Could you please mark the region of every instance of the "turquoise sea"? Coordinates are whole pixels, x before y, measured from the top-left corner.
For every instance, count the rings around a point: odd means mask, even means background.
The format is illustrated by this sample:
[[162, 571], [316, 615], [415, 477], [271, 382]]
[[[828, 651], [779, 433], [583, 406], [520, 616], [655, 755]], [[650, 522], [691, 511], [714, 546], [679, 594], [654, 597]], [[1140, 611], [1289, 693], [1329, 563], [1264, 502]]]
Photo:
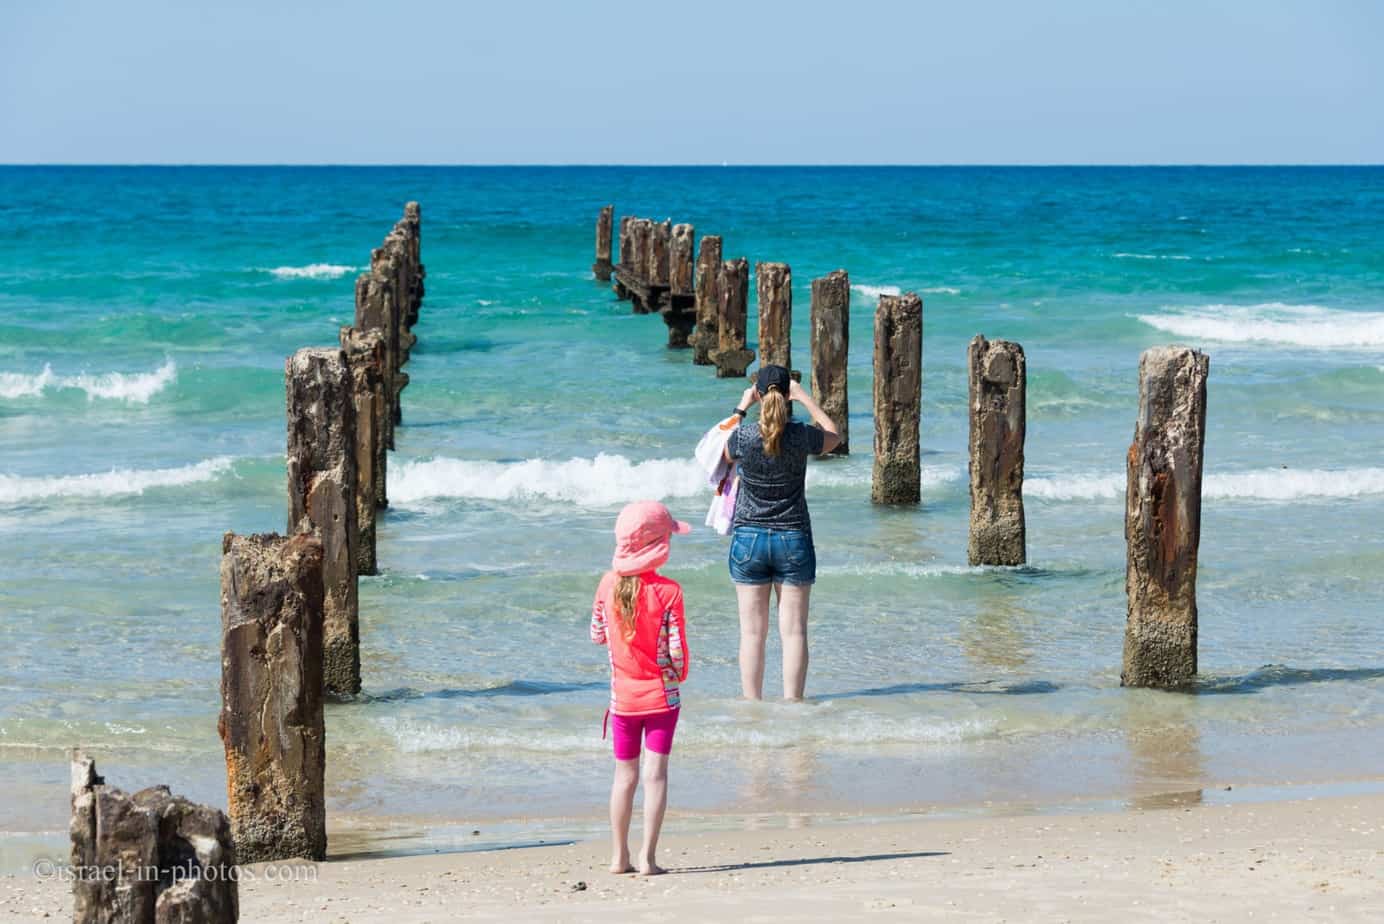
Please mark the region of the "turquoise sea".
[[[336, 852], [355, 842], [413, 850], [599, 832], [610, 771], [600, 732], [608, 662], [586, 637], [592, 590], [609, 556], [614, 515], [624, 501], [652, 496], [699, 524], [708, 501], [690, 452], [701, 432], [734, 404], [740, 388], [667, 348], [658, 316], [636, 316], [590, 275], [594, 222], [601, 204], [723, 235], [726, 255], [789, 262], [794, 277], [794, 364], [807, 370], [809, 280], [841, 266], [851, 273], [851, 458], [813, 464], [808, 483], [821, 572], [813, 598], [808, 705], [738, 702], [736, 616], [723, 539], [701, 528], [678, 543], [666, 572], [686, 587], [692, 668], [672, 771], [673, 824], [813, 823], [831, 812], [965, 811], [1096, 802], [1151, 805], [1241, 786], [1360, 785], [1384, 773], [1384, 168], [0, 168], [0, 866], [61, 847], [67, 834], [67, 747], [87, 747], [110, 782], [132, 789], [155, 783], [224, 806], [224, 766], [218, 737], [220, 535], [285, 527], [283, 359], [300, 346], [330, 345], [353, 314], [353, 279], [410, 199], [421, 201], [427, 283], [380, 536], [381, 574], [361, 583], [363, 696], [327, 707], [329, 808]], [[1122, 690], [1118, 682], [1124, 615], [1123, 483], [1141, 349], [1170, 341], [1211, 354], [1200, 586], [1201, 683], [1191, 694]], [[967, 568], [965, 343], [977, 333], [1021, 341], [1028, 355], [1027, 568]], [[925, 301], [922, 506], [880, 510], [869, 503], [871, 322], [879, 292], [916, 290]], [[773, 640], [766, 689], [779, 685]]]

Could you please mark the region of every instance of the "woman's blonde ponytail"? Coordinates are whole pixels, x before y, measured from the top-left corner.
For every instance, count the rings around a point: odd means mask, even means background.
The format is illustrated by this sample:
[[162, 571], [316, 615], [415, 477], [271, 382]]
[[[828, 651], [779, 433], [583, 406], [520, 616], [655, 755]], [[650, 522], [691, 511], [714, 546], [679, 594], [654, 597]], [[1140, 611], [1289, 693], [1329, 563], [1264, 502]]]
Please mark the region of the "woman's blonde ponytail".
[[771, 457], [776, 456], [780, 450], [780, 443], [788, 418], [788, 405], [786, 397], [779, 391], [771, 389], [762, 397], [760, 419], [760, 433], [765, 454]]

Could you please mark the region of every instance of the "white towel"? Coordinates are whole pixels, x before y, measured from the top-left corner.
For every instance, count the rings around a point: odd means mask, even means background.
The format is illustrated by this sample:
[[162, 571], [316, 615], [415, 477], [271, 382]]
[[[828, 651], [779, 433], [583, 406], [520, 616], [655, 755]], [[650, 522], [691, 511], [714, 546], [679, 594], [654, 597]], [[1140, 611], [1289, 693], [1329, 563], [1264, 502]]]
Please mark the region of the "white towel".
[[708, 430], [699, 441], [694, 454], [698, 462], [707, 473], [709, 486], [715, 492], [705, 520], [705, 525], [710, 526], [720, 535], [728, 535], [731, 531], [739, 479], [735, 464], [727, 461], [724, 452], [727, 441], [741, 421], [738, 415], [731, 415]]

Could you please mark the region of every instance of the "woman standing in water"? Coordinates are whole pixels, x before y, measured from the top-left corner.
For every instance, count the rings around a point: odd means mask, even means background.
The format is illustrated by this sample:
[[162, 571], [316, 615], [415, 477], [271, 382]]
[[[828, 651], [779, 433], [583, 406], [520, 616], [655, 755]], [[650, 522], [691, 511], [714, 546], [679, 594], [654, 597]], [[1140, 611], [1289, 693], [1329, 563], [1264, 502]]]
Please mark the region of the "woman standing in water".
[[[815, 550], [804, 485], [808, 456], [832, 451], [841, 441], [835, 424], [783, 366], [762, 365], [755, 384], [746, 390], [735, 411], [742, 421], [726, 442], [725, 457], [740, 466], [729, 559], [730, 575], [736, 586], [741, 632], [739, 658], [743, 695], [750, 699], [762, 699], [764, 666], [771, 586], [777, 591], [783, 658], [783, 691], [786, 700], [802, 700], [809, 657], [806, 630], [810, 592], [816, 572]], [[817, 426], [810, 426], [789, 418], [789, 400], [801, 403]], [[745, 422], [745, 415], [756, 402], [762, 403], [758, 423]]]

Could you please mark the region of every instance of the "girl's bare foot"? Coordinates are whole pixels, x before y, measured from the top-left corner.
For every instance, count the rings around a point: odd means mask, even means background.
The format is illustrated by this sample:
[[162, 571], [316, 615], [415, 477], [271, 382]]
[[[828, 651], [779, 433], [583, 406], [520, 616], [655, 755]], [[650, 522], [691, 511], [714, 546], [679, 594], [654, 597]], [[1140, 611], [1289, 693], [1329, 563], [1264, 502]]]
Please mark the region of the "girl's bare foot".
[[666, 870], [658, 866], [655, 862], [642, 863], [638, 875], [645, 876], [652, 876], [664, 874]]
[[637, 870], [629, 863], [628, 855], [622, 856], [618, 856], [613, 859], [609, 869], [612, 874], [624, 874], [633, 873]]

